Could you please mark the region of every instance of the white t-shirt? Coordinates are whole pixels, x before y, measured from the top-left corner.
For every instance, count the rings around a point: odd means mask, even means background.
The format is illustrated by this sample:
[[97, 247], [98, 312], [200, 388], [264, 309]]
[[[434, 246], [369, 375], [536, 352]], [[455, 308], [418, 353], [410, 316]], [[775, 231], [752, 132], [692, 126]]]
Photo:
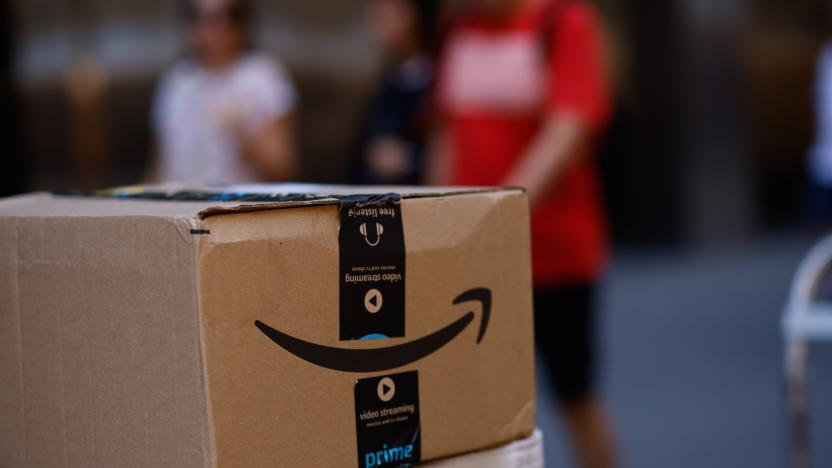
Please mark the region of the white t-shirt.
[[288, 75], [279, 63], [262, 55], [251, 53], [243, 56], [229, 67], [219, 72], [207, 70], [191, 59], [183, 59], [168, 71], [159, 84], [154, 101], [152, 118], [159, 145], [159, 175], [163, 181], [189, 181], [211, 183], [236, 183], [262, 180], [255, 167], [244, 160], [236, 139], [227, 122], [237, 120], [245, 132], [256, 132], [273, 119], [285, 116], [291, 112], [296, 102], [296, 94]]

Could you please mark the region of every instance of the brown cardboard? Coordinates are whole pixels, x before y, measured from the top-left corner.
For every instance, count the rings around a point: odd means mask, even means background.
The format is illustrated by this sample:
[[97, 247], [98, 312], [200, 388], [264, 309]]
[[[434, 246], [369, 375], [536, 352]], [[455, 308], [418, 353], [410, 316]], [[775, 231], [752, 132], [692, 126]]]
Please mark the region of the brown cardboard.
[[[339, 272], [339, 201], [331, 197], [280, 203], [123, 200], [38, 194], [0, 200], [0, 467], [104, 466], [357, 466], [354, 390], [356, 379], [410, 370], [418, 371], [422, 461], [498, 446], [530, 435], [534, 428], [534, 386], [528, 215], [525, 195], [519, 190], [486, 190], [317, 187], [332, 194], [402, 192], [401, 210], [406, 247], [406, 337], [383, 340], [340, 341], [338, 336]], [[471, 310], [478, 315], [458, 336], [430, 355], [398, 369], [372, 373], [343, 372], [310, 364], [272, 342], [253, 325], [256, 319], [305, 341], [339, 348], [378, 348], [409, 342], [448, 325]], [[451, 304], [461, 291], [478, 287], [491, 288], [493, 300], [488, 328], [480, 344], [476, 343], [481, 312], [471, 304]]]

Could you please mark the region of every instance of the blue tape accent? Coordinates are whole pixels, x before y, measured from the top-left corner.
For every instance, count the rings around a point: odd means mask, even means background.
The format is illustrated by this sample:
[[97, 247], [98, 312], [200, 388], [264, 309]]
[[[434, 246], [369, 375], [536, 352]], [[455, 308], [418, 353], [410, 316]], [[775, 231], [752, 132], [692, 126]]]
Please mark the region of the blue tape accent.
[[360, 340], [384, 339], [390, 338], [389, 337], [383, 334], [376, 333], [372, 333], [361, 337]]

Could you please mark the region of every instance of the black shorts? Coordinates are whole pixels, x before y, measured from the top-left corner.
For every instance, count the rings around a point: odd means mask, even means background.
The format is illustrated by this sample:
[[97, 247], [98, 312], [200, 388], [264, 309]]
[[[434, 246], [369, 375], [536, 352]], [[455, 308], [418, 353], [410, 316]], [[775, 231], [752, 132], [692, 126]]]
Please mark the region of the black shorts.
[[538, 349], [542, 358], [544, 369], [549, 377], [559, 399], [564, 402], [580, 400], [590, 396], [594, 389], [595, 355], [595, 284], [587, 283], [554, 288], [536, 289], [534, 293], [535, 337]]

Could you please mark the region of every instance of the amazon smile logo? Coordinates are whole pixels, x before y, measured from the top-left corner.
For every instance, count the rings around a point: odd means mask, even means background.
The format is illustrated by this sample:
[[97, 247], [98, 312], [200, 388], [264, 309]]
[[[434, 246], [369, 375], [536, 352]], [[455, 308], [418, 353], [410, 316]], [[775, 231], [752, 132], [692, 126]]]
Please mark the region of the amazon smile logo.
[[[389, 370], [413, 363], [433, 353], [451, 341], [465, 329], [474, 319], [475, 314], [472, 310], [438, 331], [412, 341], [388, 347], [367, 349], [355, 349], [331, 347], [305, 341], [279, 331], [260, 321], [255, 321], [255, 326], [272, 341], [290, 353], [306, 361], [325, 368], [347, 372], [376, 372]], [[480, 343], [485, 335], [490, 314], [491, 302], [491, 291], [486, 288], [475, 288], [462, 293], [453, 300], [453, 305], [469, 302], [479, 302], [481, 306], [481, 318], [476, 343]]]

